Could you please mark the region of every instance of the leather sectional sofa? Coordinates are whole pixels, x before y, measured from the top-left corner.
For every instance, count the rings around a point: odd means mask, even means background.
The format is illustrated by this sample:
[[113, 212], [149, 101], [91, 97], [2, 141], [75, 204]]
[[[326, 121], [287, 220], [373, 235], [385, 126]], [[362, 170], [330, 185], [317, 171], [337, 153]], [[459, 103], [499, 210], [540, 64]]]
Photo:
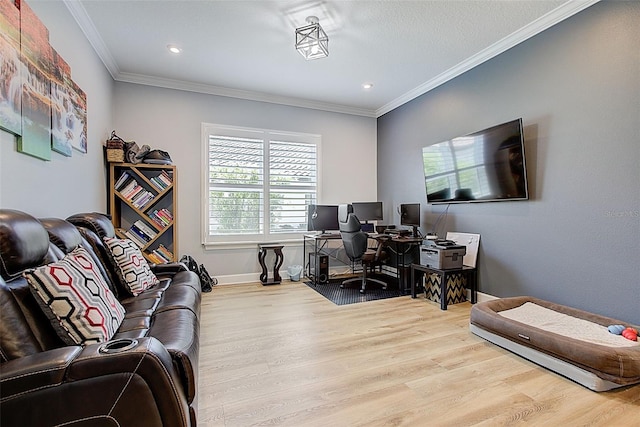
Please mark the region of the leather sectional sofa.
[[[196, 400], [198, 365], [201, 290], [198, 276], [179, 263], [150, 266], [159, 282], [135, 296], [127, 291], [105, 244], [105, 237], [114, 237], [114, 229], [108, 217], [95, 213], [74, 215], [65, 220], [55, 218], [37, 219], [21, 211], [0, 209], [0, 423], [3, 427], [64, 425], [87, 426], [196, 426]], [[66, 259], [78, 247], [83, 248], [93, 260], [92, 265], [125, 311], [113, 335], [106, 341], [69, 344], [69, 337], [61, 337], [59, 324], [46, 313], [27, 277], [35, 269]]]

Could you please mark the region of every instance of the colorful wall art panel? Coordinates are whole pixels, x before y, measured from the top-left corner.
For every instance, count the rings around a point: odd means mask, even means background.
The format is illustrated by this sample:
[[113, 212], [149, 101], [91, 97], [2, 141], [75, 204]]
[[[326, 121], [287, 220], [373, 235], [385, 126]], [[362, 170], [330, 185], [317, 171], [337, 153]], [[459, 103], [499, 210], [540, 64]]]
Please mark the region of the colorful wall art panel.
[[0, 0], [0, 128], [17, 135], [21, 135], [21, 77], [20, 77], [22, 66], [20, 59], [20, 11], [13, 0]]
[[87, 102], [85, 92], [73, 81], [70, 66], [50, 44], [48, 30], [25, 1], [14, 0], [0, 0], [0, 72], [2, 76], [0, 87], [0, 128], [17, 135], [17, 151], [45, 160], [51, 160], [51, 151], [70, 157], [74, 149], [82, 153], [87, 153]]

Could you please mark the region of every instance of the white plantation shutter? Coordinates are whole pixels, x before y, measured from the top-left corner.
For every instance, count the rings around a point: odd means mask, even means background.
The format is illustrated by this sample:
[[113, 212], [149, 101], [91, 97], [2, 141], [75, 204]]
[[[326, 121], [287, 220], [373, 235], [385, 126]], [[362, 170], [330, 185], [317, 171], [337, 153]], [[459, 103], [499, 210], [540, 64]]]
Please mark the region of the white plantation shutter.
[[209, 135], [209, 234], [216, 235], [261, 234], [265, 226], [261, 212], [264, 197], [264, 140]]
[[315, 204], [317, 183], [317, 149], [316, 144], [276, 141], [269, 141], [269, 188], [270, 200], [269, 207], [270, 233], [285, 233], [295, 231], [306, 231], [306, 205]]
[[316, 202], [318, 182], [318, 148], [321, 137], [313, 135], [214, 125], [203, 125], [203, 134], [206, 156], [206, 182], [204, 234], [204, 242], [263, 241], [293, 233], [301, 233], [307, 231], [306, 216], [306, 205]]

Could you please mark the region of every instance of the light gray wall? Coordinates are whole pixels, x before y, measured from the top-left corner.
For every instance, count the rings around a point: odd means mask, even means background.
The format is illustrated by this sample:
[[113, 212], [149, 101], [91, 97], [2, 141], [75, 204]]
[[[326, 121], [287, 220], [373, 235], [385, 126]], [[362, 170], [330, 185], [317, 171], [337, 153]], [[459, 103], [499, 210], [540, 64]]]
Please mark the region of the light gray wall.
[[503, 202], [451, 205], [445, 226], [438, 229], [441, 236], [450, 231], [481, 233], [479, 260], [480, 291], [495, 296], [531, 295], [640, 324], [640, 25], [640, 3], [616, 1], [599, 3], [475, 69], [379, 118], [378, 125], [378, 195], [386, 203], [421, 202], [423, 207], [422, 231], [429, 231], [445, 206], [426, 204], [421, 158], [421, 147], [520, 117], [524, 120], [530, 201]]
[[[139, 146], [146, 144], [169, 152], [178, 170], [178, 254], [189, 254], [206, 266], [209, 272], [225, 282], [256, 281], [261, 271], [257, 258], [257, 246], [243, 249], [219, 249], [204, 250], [201, 244], [201, 186], [202, 182], [201, 127], [202, 122], [309, 133], [322, 135], [321, 168], [322, 185], [319, 202], [325, 204], [336, 204], [359, 200], [376, 200], [377, 173], [376, 168], [376, 119], [266, 103], [125, 83], [116, 83], [114, 95], [114, 126], [120, 136], [127, 140], [135, 140]], [[302, 264], [301, 239], [285, 247], [283, 272], [288, 265]]]
[[50, 43], [71, 67], [72, 79], [86, 92], [88, 115], [88, 154], [74, 151], [71, 158], [53, 152], [51, 161], [46, 162], [17, 152], [15, 136], [0, 130], [0, 207], [21, 210], [39, 217], [49, 216], [64, 217], [74, 213], [90, 211], [103, 211], [106, 207], [106, 190], [102, 146], [111, 131], [112, 79], [82, 32], [62, 2], [54, 2], [30, 0], [29, 4], [50, 32]]

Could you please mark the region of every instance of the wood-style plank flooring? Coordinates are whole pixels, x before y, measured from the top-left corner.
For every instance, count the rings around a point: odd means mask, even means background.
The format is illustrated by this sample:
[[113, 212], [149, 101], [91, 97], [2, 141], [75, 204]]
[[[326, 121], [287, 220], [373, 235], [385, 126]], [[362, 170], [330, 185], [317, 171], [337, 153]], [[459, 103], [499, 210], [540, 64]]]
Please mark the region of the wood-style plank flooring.
[[450, 305], [448, 311], [441, 311], [438, 304], [409, 296], [343, 306], [335, 305], [302, 283], [287, 281], [280, 285], [264, 287], [260, 284], [219, 285], [210, 293], [203, 294], [198, 402], [200, 426], [246, 426], [261, 425], [349, 427], [356, 426], [496, 426], [525, 424], [536, 426], [640, 426], [640, 385], [603, 393], [596, 393], [483, 340], [468, 331], [470, 303]]

